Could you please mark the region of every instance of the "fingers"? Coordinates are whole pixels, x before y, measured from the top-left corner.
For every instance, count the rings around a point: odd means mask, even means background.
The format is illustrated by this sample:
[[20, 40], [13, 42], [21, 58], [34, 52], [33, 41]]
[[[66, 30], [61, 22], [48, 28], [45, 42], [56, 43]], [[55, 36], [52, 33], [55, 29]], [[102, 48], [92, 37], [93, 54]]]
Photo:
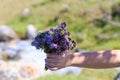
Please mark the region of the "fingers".
[[[57, 63], [57, 62], [50, 59], [45, 59], [46, 64], [45, 65], [49, 70], [53, 71], [58, 70]], [[52, 61], [52, 62], [51, 63], [51, 61]]]
[[58, 67], [54, 67], [47, 64], [44, 65], [50, 70], [53, 71], [55, 71], [59, 69]]
[[47, 58], [50, 59], [48, 58], [56, 59], [65, 58], [66, 56], [66, 54], [47, 54]]
[[59, 69], [60, 66], [59, 63], [60, 65], [59, 60], [53, 59], [45, 59], [45, 63], [47, 63], [45, 65], [49, 70], [54, 71]]
[[50, 57], [52, 58], [55, 57], [59, 57], [64, 55], [68, 53], [65, 52], [64, 53], [60, 53], [60, 54], [55, 53], [51, 54], [49, 53], [48, 52], [47, 57], [51, 58]]
[[55, 54], [47, 54], [47, 58], [55, 58], [60, 56], [61, 55]]
[[45, 59], [45, 63], [47, 64], [45, 64], [48, 68], [49, 69], [53, 71], [66, 67], [67, 62], [69, 59], [69, 55], [66, 53], [62, 53], [60, 54], [47, 54], [47, 58]]
[[58, 60], [50, 58], [49, 60], [49, 58], [44, 60], [46, 61], [44, 62], [49, 63], [54, 63], [54, 64], [58, 63]]

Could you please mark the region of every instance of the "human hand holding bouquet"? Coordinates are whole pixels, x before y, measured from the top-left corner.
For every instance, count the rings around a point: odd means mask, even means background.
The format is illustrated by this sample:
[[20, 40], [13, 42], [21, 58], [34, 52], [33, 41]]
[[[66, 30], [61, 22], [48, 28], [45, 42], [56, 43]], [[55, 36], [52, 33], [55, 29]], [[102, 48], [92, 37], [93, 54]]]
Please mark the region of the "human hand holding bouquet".
[[[43, 49], [46, 54], [51, 55], [62, 55], [60, 54], [65, 55], [67, 55], [66, 51], [71, 50], [76, 46], [76, 42], [69, 37], [70, 36], [70, 32], [67, 31], [67, 27], [65, 22], [61, 22], [61, 25], [60, 26], [56, 26], [56, 27], [50, 29], [50, 30], [42, 32], [39, 32], [33, 41], [32, 44], [34, 46], [38, 49]], [[46, 71], [48, 69], [47, 66], [45, 67]]]

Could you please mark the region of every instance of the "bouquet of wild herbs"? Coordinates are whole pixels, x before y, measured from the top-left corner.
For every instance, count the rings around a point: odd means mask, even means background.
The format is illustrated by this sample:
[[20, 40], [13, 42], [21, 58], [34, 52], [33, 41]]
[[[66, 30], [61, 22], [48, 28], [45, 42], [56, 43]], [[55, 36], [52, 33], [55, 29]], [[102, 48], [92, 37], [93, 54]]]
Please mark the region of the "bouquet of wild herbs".
[[65, 22], [61, 22], [61, 25], [55, 27], [50, 29], [50, 30], [42, 32], [39, 32], [33, 41], [32, 44], [34, 46], [38, 49], [40, 49], [44, 50], [45, 53], [50, 54], [59, 54], [63, 52], [68, 50], [72, 50], [76, 45], [76, 42], [69, 37], [70, 36], [70, 32], [67, 31], [67, 27]]

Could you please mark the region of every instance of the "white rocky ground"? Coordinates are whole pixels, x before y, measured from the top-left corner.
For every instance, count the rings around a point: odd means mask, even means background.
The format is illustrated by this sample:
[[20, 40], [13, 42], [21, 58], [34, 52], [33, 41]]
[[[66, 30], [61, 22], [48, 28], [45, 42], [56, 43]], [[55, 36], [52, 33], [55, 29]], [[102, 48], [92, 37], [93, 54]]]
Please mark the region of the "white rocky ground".
[[[0, 80], [30, 80], [39, 76], [43, 76], [49, 74], [78, 74], [82, 71], [82, 68], [72, 67], [67, 68], [53, 72], [49, 71], [50, 70], [46, 71], [44, 69], [44, 64], [45, 64], [44, 60], [46, 56], [46, 55], [43, 51], [37, 50], [33, 47], [32, 47], [30, 43], [32, 42], [30, 41], [25, 41], [17, 40], [19, 41], [6, 42], [0, 43], [0, 56], [1, 54], [0, 61]], [[8, 59], [9, 59], [8, 61], [4, 61]]]

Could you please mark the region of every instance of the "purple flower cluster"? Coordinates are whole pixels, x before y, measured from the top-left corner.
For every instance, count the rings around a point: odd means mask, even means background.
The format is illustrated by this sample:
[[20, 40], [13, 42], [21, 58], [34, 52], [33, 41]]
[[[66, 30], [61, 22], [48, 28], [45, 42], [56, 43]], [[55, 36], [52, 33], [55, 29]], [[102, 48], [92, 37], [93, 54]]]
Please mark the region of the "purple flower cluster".
[[38, 49], [43, 49], [45, 53], [58, 53], [58, 54], [64, 51], [71, 50], [76, 46], [76, 42], [69, 37], [70, 36], [70, 32], [67, 31], [66, 24], [65, 22], [61, 22], [61, 24], [60, 25], [50, 29], [50, 30], [43, 32], [39, 32], [32, 43], [32, 45], [36, 47]]

